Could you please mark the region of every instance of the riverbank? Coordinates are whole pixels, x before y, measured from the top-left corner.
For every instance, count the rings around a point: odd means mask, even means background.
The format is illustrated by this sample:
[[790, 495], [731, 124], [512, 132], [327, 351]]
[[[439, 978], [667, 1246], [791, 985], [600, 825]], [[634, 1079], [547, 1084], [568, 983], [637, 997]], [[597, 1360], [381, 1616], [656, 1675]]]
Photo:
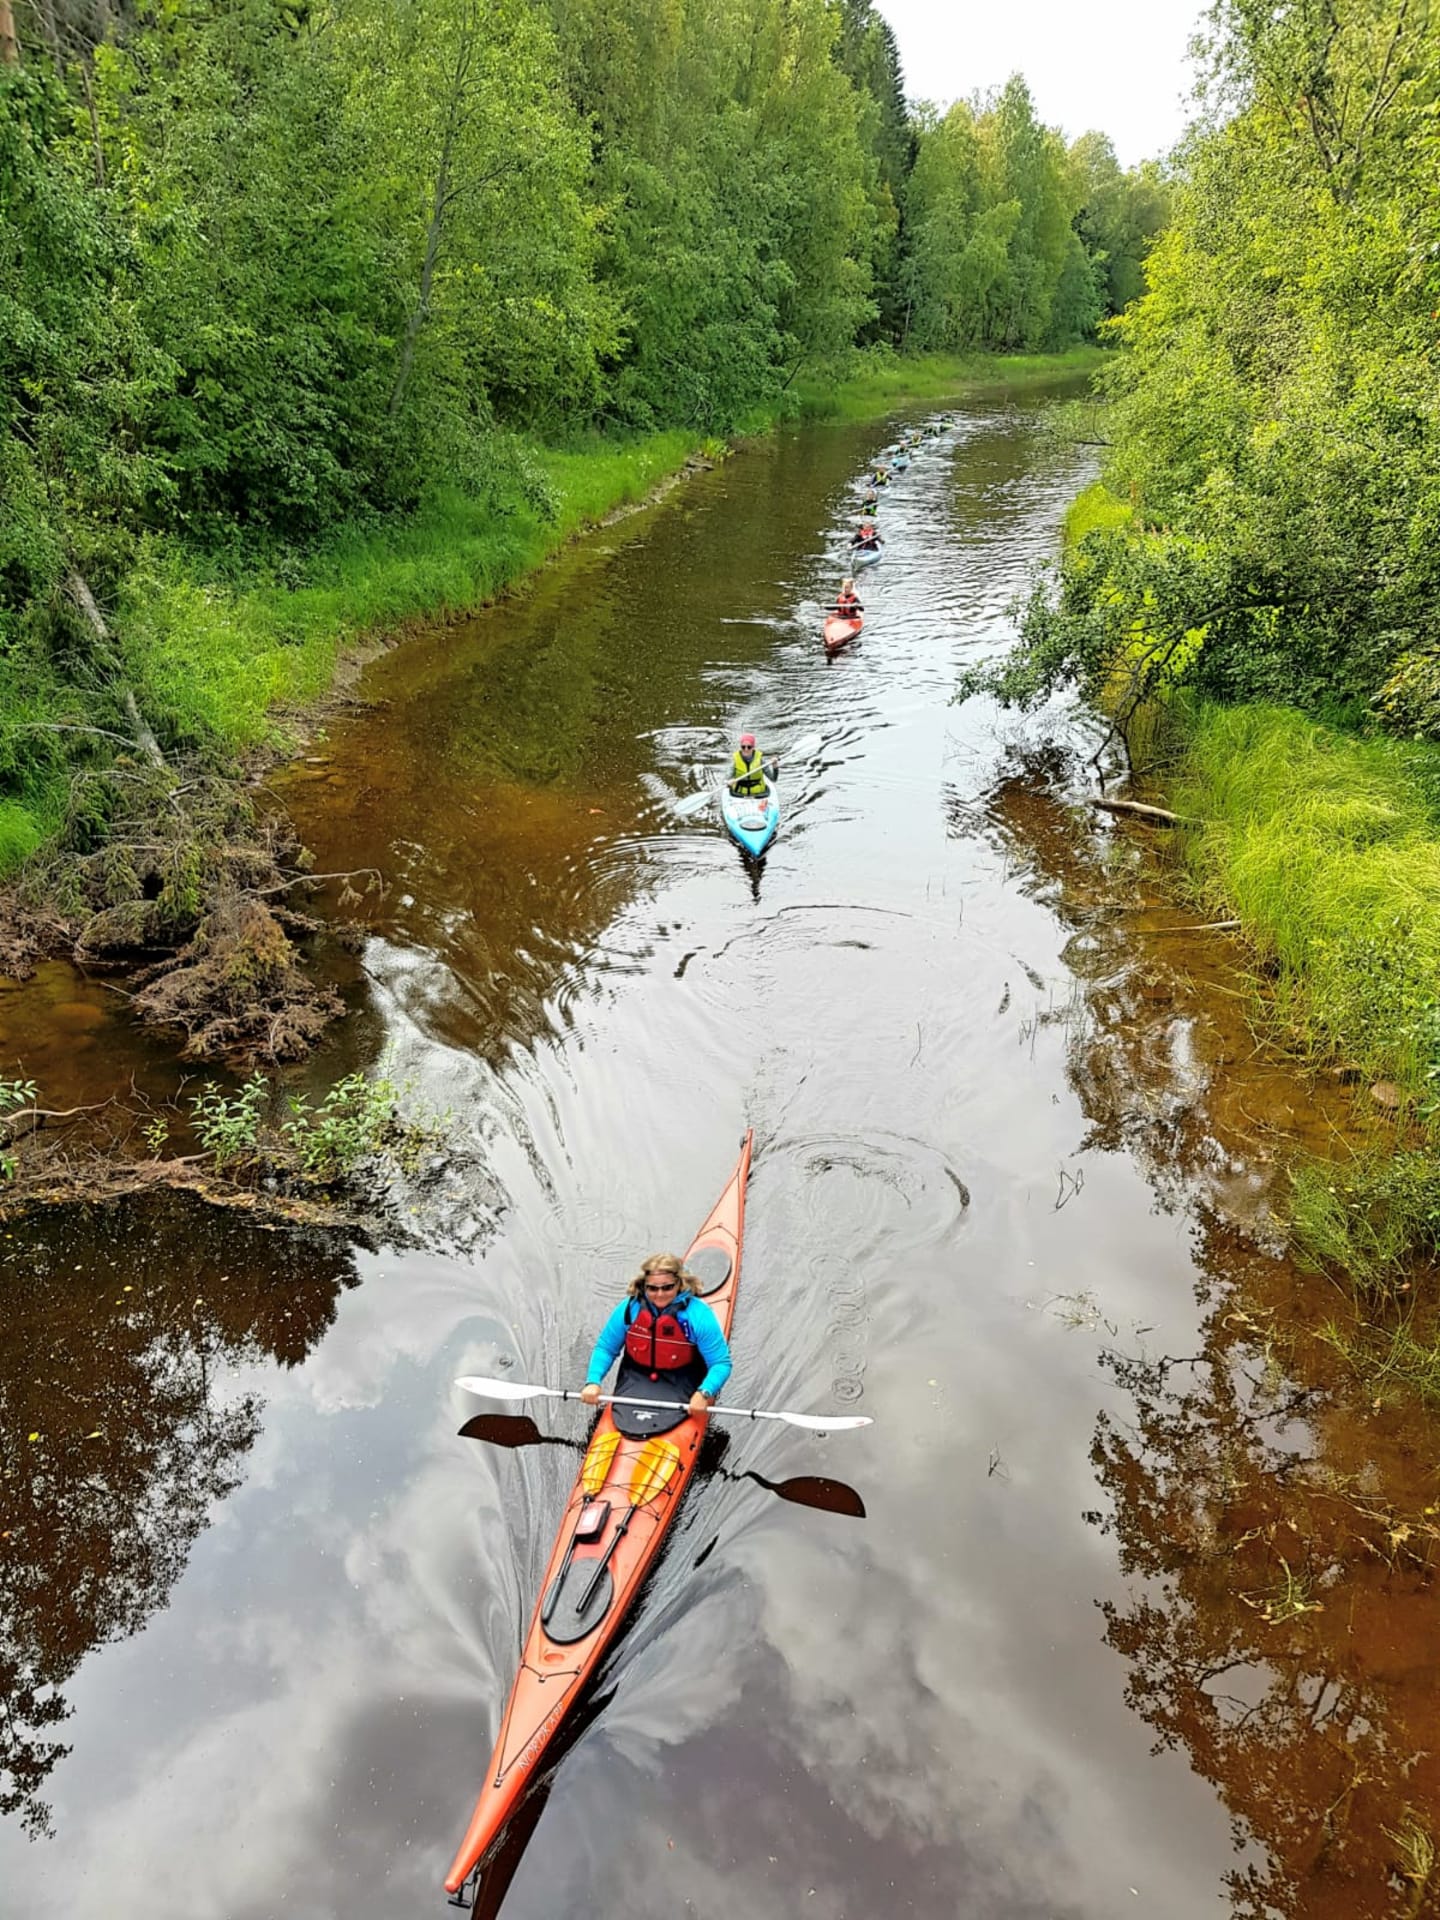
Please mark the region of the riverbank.
[[[407, 516], [346, 526], [306, 553], [285, 549], [232, 570], [171, 540], [153, 540], [121, 588], [115, 621], [131, 686], [168, 746], [229, 764], [260, 747], [278, 753], [299, 734], [298, 717], [330, 694], [346, 649], [368, 635], [395, 631], [414, 619], [442, 617], [486, 602], [533, 571], [574, 535], [608, 513], [644, 500], [699, 452], [694, 436], [671, 431], [616, 445], [599, 440], [565, 449], [532, 449], [526, 473], [507, 474], [487, 500], [441, 491]], [[74, 764], [56, 753], [37, 765], [17, 795], [0, 799], [0, 879], [63, 825]], [[47, 730], [76, 722], [66, 689], [32, 690], [26, 724]], [[11, 719], [0, 696], [0, 730]]]
[[[345, 526], [312, 549], [258, 553], [233, 566], [163, 537], [150, 541], [120, 588], [113, 621], [130, 687], [168, 750], [228, 766], [259, 749], [279, 755], [304, 732], [303, 716], [331, 693], [348, 650], [370, 636], [395, 632], [411, 622], [471, 611], [521, 582], [578, 533], [614, 512], [641, 504], [697, 460], [724, 456], [725, 443], [673, 430], [619, 442], [592, 435], [563, 447], [529, 447], [484, 500], [454, 490], [435, 493], [411, 514]], [[769, 432], [786, 417], [843, 422], [881, 416], [896, 407], [1088, 372], [1104, 357], [1098, 348], [1050, 356], [869, 356], [863, 371], [846, 381], [799, 383], [792, 402], [747, 425], [747, 433]], [[29, 754], [0, 803], [0, 881], [12, 873], [66, 825], [77, 766], [93, 768], [109, 751], [89, 736], [71, 690], [40, 677], [0, 694], [0, 733], [22, 732], [45, 749]]]
[[1202, 823], [1180, 838], [1182, 870], [1203, 915], [1238, 919], [1254, 955], [1266, 1020], [1313, 1069], [1352, 1085], [1357, 1107], [1386, 1118], [1385, 1137], [1362, 1149], [1302, 1159], [1293, 1170], [1293, 1232], [1298, 1252], [1314, 1263], [1379, 1295], [1410, 1294], [1413, 1264], [1440, 1256], [1440, 820], [1440, 752], [1430, 745], [1348, 734], [1287, 708], [1186, 701], [1178, 714], [1179, 759], [1166, 784], [1176, 810]]
[[[1125, 721], [1138, 795], [1169, 810], [1175, 828], [1155, 844], [1162, 883], [1187, 920], [1212, 941], [1224, 940], [1256, 1045], [1287, 1060], [1327, 1099], [1324, 1126], [1265, 1121], [1265, 1153], [1283, 1169], [1269, 1194], [1266, 1235], [1279, 1228], [1300, 1267], [1326, 1276], [1354, 1295], [1353, 1312], [1335, 1311], [1324, 1335], [1377, 1405], [1395, 1398], [1440, 1406], [1440, 1306], [1434, 1283], [1440, 1236], [1440, 747], [1327, 725], [1294, 708], [1254, 703], [1222, 704], [1181, 688], [1151, 698]], [[1125, 509], [1092, 486], [1072, 504], [1066, 537], [1123, 523]]]
[[1092, 375], [1107, 359], [1107, 349], [1083, 344], [1058, 354], [1000, 356], [992, 354], [898, 356], [880, 351], [864, 358], [859, 370], [842, 381], [796, 381], [798, 418], [809, 423], [862, 422], [906, 405], [930, 401], [941, 403], [1006, 387], [1023, 387], [1069, 375]]
[[1177, 637], [1151, 631], [1140, 588], [1152, 535], [1130, 532], [1131, 508], [1098, 481], [1078, 494], [1065, 516], [1066, 563], [1061, 593], [1097, 602], [1102, 616], [1088, 648], [1068, 637], [1056, 653], [1042, 602], [1032, 600], [1022, 647], [990, 680], [994, 691], [1027, 703], [1068, 658], [1085, 692], [1109, 715], [1147, 799], [1162, 799], [1178, 818], [1170, 876], [1200, 922], [1238, 930], [1249, 954], [1253, 1022], [1311, 1073], [1352, 1089], [1357, 1128], [1292, 1156], [1288, 1229], [1301, 1260], [1413, 1312], [1421, 1293], [1414, 1270], [1440, 1253], [1440, 746], [1381, 734], [1363, 720], [1325, 722], [1292, 706], [1203, 696], [1188, 684], [1188, 672], [1206, 641], [1203, 626]]

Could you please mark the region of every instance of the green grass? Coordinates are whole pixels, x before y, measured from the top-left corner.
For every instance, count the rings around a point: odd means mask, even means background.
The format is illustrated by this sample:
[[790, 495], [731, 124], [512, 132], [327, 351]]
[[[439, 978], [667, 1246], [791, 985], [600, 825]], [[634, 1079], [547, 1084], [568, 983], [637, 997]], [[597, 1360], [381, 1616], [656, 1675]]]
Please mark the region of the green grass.
[[1440, 1167], [1433, 1152], [1414, 1148], [1397, 1152], [1385, 1143], [1336, 1160], [1307, 1159], [1291, 1170], [1291, 1240], [1303, 1266], [1347, 1276], [1357, 1293], [1369, 1299], [1392, 1299], [1413, 1270], [1416, 1255], [1432, 1260], [1440, 1246]]
[[171, 544], [156, 542], [129, 578], [120, 620], [130, 668], [142, 702], [172, 736], [234, 752], [274, 735], [277, 711], [313, 702], [330, 687], [341, 650], [363, 634], [478, 606], [530, 572], [582, 527], [616, 507], [638, 502], [683, 461], [695, 443], [687, 434], [665, 433], [624, 445], [595, 443], [539, 454], [537, 462], [554, 492], [559, 511], [550, 522], [518, 498], [496, 510], [458, 493], [442, 494], [411, 515], [388, 524], [342, 530], [306, 559], [303, 586], [258, 583], [242, 587], [205, 576], [193, 558]]
[[1275, 963], [1280, 992], [1298, 1026], [1326, 1050], [1419, 1096], [1440, 1063], [1440, 853], [1431, 798], [1440, 760], [1437, 749], [1341, 733], [1282, 707], [1197, 705], [1190, 717], [1184, 764], [1170, 791], [1175, 809], [1207, 823], [1186, 841], [1191, 868], [1210, 904], [1238, 916], [1261, 953]]
[[1185, 837], [1187, 862], [1211, 911], [1236, 915], [1273, 976], [1276, 1005], [1290, 1041], [1317, 1060], [1330, 1057], [1359, 1070], [1361, 1087], [1387, 1079], [1400, 1093], [1393, 1137], [1332, 1158], [1303, 1160], [1292, 1172], [1291, 1240], [1305, 1264], [1345, 1275], [1365, 1293], [1387, 1293], [1440, 1248], [1440, 849], [1435, 809], [1440, 749], [1415, 743], [1359, 737], [1324, 726], [1289, 708], [1196, 704], [1182, 709], [1185, 755], [1169, 794], [1176, 809], [1205, 823]]
[[48, 795], [29, 807], [16, 801], [0, 800], [0, 876], [15, 868], [37, 848], [46, 832], [47, 818], [58, 807], [60, 795], [58, 787], [52, 801]]
[[1440, 1409], [1440, 1346], [1423, 1332], [1417, 1332], [1412, 1318], [1403, 1315], [1392, 1324], [1378, 1326], [1370, 1323], [1351, 1324], [1330, 1320], [1319, 1331], [1320, 1339], [1338, 1353], [1361, 1384], [1367, 1401], [1404, 1405], [1418, 1401], [1433, 1409]]
[[1084, 345], [1056, 355], [899, 355], [881, 348], [868, 353], [855, 373], [838, 381], [821, 377], [797, 380], [798, 414], [803, 421], [858, 422], [877, 417], [908, 403], [962, 401], [967, 395], [1093, 372], [1106, 358], [1104, 349]]
[[1102, 482], [1096, 481], [1081, 491], [1070, 504], [1063, 521], [1063, 535], [1067, 546], [1076, 546], [1088, 535], [1097, 531], [1108, 531], [1126, 525], [1131, 518], [1132, 510], [1129, 504], [1115, 495]]

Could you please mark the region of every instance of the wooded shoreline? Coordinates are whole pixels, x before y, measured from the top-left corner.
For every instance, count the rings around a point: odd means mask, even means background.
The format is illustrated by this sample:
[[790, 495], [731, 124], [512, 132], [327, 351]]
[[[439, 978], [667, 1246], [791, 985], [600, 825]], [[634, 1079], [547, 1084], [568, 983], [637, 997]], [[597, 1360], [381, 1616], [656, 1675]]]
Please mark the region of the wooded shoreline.
[[[318, 878], [272, 802], [257, 810], [253, 792], [268, 769], [301, 749], [336, 698], [349, 699], [366, 652], [403, 636], [406, 625], [459, 617], [515, 589], [586, 528], [655, 500], [687, 474], [728, 455], [729, 444], [670, 432], [624, 442], [530, 451], [553, 493], [553, 509], [543, 516], [521, 499], [498, 507], [455, 497], [379, 528], [342, 529], [310, 562], [312, 581], [288, 587], [259, 570], [250, 581], [204, 584], [183, 574], [179, 557], [129, 588], [129, 634], [146, 634], [157, 679], [188, 699], [225, 758], [146, 759], [133, 750], [79, 773], [58, 839], [34, 849], [6, 897], [0, 969], [21, 976], [44, 954], [64, 954], [90, 966], [113, 967], [134, 987], [137, 1015], [179, 1035], [187, 1058], [273, 1064], [304, 1055], [339, 1008], [334, 996], [312, 984], [297, 941], [323, 930], [301, 907]], [[980, 391], [1083, 375], [1103, 357], [1092, 347], [1057, 356], [874, 358], [842, 386], [808, 384], [799, 401], [807, 417], [856, 420], [938, 392], [955, 402]], [[75, 804], [94, 807], [96, 826], [74, 843]], [[383, 884], [383, 875], [346, 876], [355, 889]], [[775, 430], [775, 416], [751, 429]]]

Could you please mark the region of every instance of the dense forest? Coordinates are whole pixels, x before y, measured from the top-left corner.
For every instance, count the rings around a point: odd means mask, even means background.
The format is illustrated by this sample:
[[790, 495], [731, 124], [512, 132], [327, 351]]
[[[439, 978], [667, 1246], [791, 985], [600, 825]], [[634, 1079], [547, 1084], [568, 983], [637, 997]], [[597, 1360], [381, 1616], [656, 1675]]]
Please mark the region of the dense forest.
[[866, 349], [1050, 349], [1080, 339], [1130, 300], [1166, 202], [1154, 171], [1124, 173], [1101, 134], [1068, 147], [1037, 118], [1023, 81], [942, 115], [908, 105], [894, 35], [867, 0], [199, 0], [0, 0], [0, 871], [54, 822], [64, 770], [124, 742], [153, 763], [226, 733], [224, 702], [179, 697], [174, 646], [142, 631], [168, 593], [168, 624], [204, 629], [218, 585], [260, 572], [278, 586], [306, 579], [306, 555], [338, 529], [407, 513], [442, 490], [505, 511], [553, 512], [552, 481], [532, 450], [586, 433], [720, 435], [784, 409], [796, 382]]

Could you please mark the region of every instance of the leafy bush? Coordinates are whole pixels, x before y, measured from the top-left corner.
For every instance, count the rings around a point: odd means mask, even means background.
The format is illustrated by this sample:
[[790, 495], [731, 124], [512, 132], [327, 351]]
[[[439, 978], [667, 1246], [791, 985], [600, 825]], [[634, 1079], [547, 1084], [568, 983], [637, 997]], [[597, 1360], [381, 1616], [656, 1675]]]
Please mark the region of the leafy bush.
[[281, 1131], [304, 1178], [323, 1183], [348, 1177], [361, 1161], [378, 1153], [394, 1136], [398, 1126], [396, 1088], [387, 1078], [372, 1079], [357, 1071], [332, 1086], [315, 1109], [302, 1097], [290, 1098], [291, 1117], [283, 1123]]
[[[37, 1097], [37, 1084], [31, 1080], [0, 1079], [0, 1116], [35, 1104]], [[15, 1175], [15, 1159], [7, 1152], [0, 1148], [0, 1180], [8, 1180]]]
[[203, 1148], [212, 1155], [216, 1171], [247, 1171], [304, 1187], [352, 1184], [365, 1162], [386, 1160], [409, 1172], [441, 1133], [441, 1118], [424, 1112], [406, 1117], [400, 1110], [404, 1091], [386, 1076], [354, 1072], [332, 1085], [314, 1106], [303, 1094], [288, 1097], [286, 1116], [277, 1123], [266, 1118], [276, 1108], [276, 1089], [257, 1071], [234, 1095], [226, 1095], [211, 1082], [191, 1101], [193, 1126]]
[[212, 1155], [217, 1169], [225, 1169], [255, 1156], [260, 1140], [263, 1115], [270, 1098], [270, 1085], [264, 1075], [256, 1071], [235, 1096], [226, 1096], [211, 1082], [191, 1100], [192, 1124], [203, 1148]]

